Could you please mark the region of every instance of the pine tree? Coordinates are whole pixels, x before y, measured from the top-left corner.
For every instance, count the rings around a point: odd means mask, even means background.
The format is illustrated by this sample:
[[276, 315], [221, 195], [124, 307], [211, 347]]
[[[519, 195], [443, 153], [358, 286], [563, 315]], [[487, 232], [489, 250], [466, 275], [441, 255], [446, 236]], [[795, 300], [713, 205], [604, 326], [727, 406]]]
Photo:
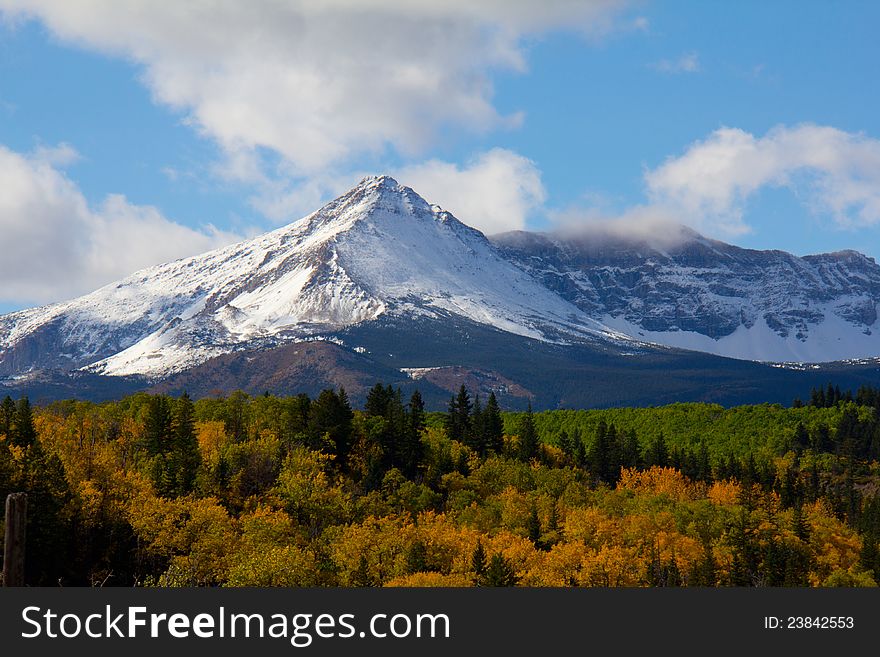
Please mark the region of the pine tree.
[[171, 417], [170, 403], [168, 398], [162, 395], [154, 395], [149, 398], [146, 408], [144, 439], [144, 446], [148, 454], [152, 456], [166, 453], [170, 449]]
[[21, 447], [25, 449], [34, 444], [37, 438], [36, 430], [34, 424], [32, 410], [27, 396], [20, 398], [16, 405], [14, 419], [11, 434], [11, 444]]
[[35, 439], [25, 450], [22, 472], [18, 485], [28, 496], [28, 508], [26, 528], [27, 552], [25, 563], [25, 580], [29, 586], [57, 586], [70, 571], [70, 522], [63, 509], [71, 497], [63, 465], [57, 454], [46, 454], [39, 440]]
[[12, 433], [16, 411], [15, 404], [12, 398], [8, 394], [0, 405], [0, 435], [5, 435], [7, 439], [11, 440]]
[[630, 429], [625, 434], [621, 432], [620, 436], [622, 440], [621, 445], [621, 465], [628, 468], [637, 468], [641, 463], [641, 451], [637, 435], [634, 429]]
[[466, 444], [478, 454], [485, 457], [487, 448], [484, 421], [485, 419], [479, 395], [476, 395], [474, 399], [470, 430], [469, 434], [465, 436]]
[[465, 443], [470, 439], [471, 429], [471, 421], [472, 403], [466, 387], [462, 384], [457, 395], [450, 400], [447, 419], [447, 434], [450, 439]]
[[792, 517], [792, 531], [796, 537], [806, 544], [808, 542], [810, 530], [803, 513], [803, 509], [801, 504], [796, 504], [794, 507]]
[[530, 401], [526, 412], [521, 419], [519, 431], [519, 458], [524, 461], [528, 461], [536, 457], [538, 452], [538, 440]]
[[496, 587], [509, 587], [516, 586], [519, 580], [510, 562], [500, 553], [497, 553], [492, 556], [486, 569], [485, 580], [485, 586]]
[[[8, 494], [14, 492], [16, 481], [17, 469], [13, 461], [11, 452], [9, 448], [10, 440], [6, 439], [8, 435], [7, 431], [0, 432], [0, 500], [5, 500]], [[0, 429], [4, 428], [0, 425]]]
[[826, 452], [832, 450], [833, 446], [828, 425], [824, 423], [819, 423], [816, 427], [811, 441], [814, 451], [819, 452]]
[[820, 497], [821, 491], [821, 482], [817, 462], [815, 457], [812, 462], [810, 470], [809, 489], [809, 497], [810, 501], [815, 501]]
[[307, 432], [309, 424], [309, 419], [311, 403], [310, 397], [306, 393], [301, 393], [294, 397], [288, 400], [286, 417], [287, 421], [286, 431], [290, 439]]
[[239, 390], [232, 393], [226, 400], [224, 406], [224, 424], [226, 434], [236, 443], [243, 441], [247, 438], [247, 415], [248, 395]]
[[354, 587], [360, 588], [371, 587], [373, 584], [372, 578], [369, 572], [369, 568], [367, 559], [365, 555], [361, 553], [359, 560], [357, 569], [352, 573], [351, 584]]
[[201, 464], [201, 456], [194, 426], [194, 406], [192, 400], [185, 392], [176, 402], [172, 424], [172, 453], [170, 461], [173, 474], [172, 480], [174, 492], [179, 496], [189, 494], [193, 490], [198, 469]]
[[572, 446], [572, 455], [576, 466], [582, 468], [587, 464], [587, 456], [585, 446], [581, 436], [580, 429], [576, 426], [571, 435], [570, 439]]
[[802, 450], [808, 448], [810, 445], [810, 440], [808, 431], [801, 421], [797, 423], [795, 430], [793, 440], [796, 450]]
[[427, 560], [427, 550], [425, 544], [419, 539], [412, 543], [407, 551], [406, 558], [406, 566], [407, 572], [411, 574], [428, 571]]
[[[353, 414], [345, 389], [341, 387], [338, 394], [330, 389], [323, 390], [312, 404], [310, 409], [309, 432], [312, 443], [319, 448], [323, 448], [336, 456], [336, 462], [341, 468], [345, 467], [350, 448]], [[325, 436], [329, 437], [330, 445], [321, 445]]]
[[417, 389], [411, 396], [406, 415], [406, 427], [403, 441], [400, 448], [401, 460], [400, 466], [405, 475], [411, 478], [416, 474], [424, 456], [424, 448], [421, 436], [425, 426], [425, 407], [420, 393]]
[[527, 535], [530, 541], [536, 545], [540, 544], [541, 534], [541, 526], [536, 506], [532, 505], [526, 527]]
[[380, 383], [376, 383], [369, 391], [365, 403], [365, 415], [375, 417], [386, 417], [388, 408], [393, 396], [393, 391], [390, 385], [387, 388]]
[[613, 485], [618, 481], [620, 474], [620, 459], [618, 451], [617, 434], [616, 429], [613, 424], [609, 427], [602, 419], [598, 425], [594, 442], [589, 453], [590, 471], [597, 480]]
[[567, 458], [571, 457], [572, 450], [572, 446], [567, 432], [563, 428], [557, 436], [557, 440], [556, 441], [559, 448]]
[[483, 413], [483, 424], [487, 449], [496, 453], [501, 453], [503, 446], [503, 422], [500, 410], [494, 391], [489, 394], [486, 406]]
[[385, 463], [387, 468], [404, 468], [404, 444], [407, 438], [408, 431], [407, 426], [408, 422], [407, 413], [402, 401], [402, 393], [399, 388], [395, 390], [388, 386], [386, 390], [387, 400], [384, 415], [385, 427], [380, 436], [381, 445], [383, 450]]
[[799, 460], [796, 456], [794, 460], [787, 468], [784, 473], [782, 485], [780, 492], [780, 500], [783, 508], [788, 508], [794, 506], [799, 506], [803, 501], [803, 489], [800, 478], [800, 464]]
[[647, 465], [652, 466], [667, 467], [669, 464], [669, 456], [665, 438], [662, 432], [654, 439], [650, 446], [646, 457]]
[[694, 586], [715, 587], [717, 582], [717, 570], [715, 562], [710, 538], [707, 533], [703, 538], [702, 542], [703, 546], [703, 555], [692, 574], [690, 585]]
[[702, 440], [700, 444], [700, 447], [697, 459], [697, 480], [704, 482], [711, 482], [713, 476], [710, 455], [706, 441]]
[[486, 565], [486, 554], [481, 541], [478, 541], [477, 546], [472, 554], [471, 565], [471, 569], [474, 573], [474, 584], [477, 586], [481, 586], [485, 585]]

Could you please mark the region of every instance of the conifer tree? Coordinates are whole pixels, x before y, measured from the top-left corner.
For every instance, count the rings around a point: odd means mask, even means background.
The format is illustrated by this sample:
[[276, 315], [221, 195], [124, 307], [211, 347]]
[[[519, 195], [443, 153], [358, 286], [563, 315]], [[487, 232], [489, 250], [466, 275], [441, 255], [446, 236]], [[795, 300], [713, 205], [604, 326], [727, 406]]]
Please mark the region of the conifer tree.
[[309, 416], [311, 404], [311, 400], [309, 396], [303, 392], [294, 397], [289, 399], [287, 406], [287, 424], [286, 431], [290, 439], [307, 432], [309, 424]]
[[497, 553], [492, 556], [486, 569], [485, 579], [485, 586], [496, 587], [509, 587], [516, 586], [519, 580], [510, 562], [501, 553]]
[[519, 435], [519, 458], [524, 461], [528, 461], [536, 457], [538, 453], [538, 440], [532, 411], [531, 402], [529, 402], [527, 410], [523, 415], [520, 422]]
[[621, 446], [620, 450], [621, 456], [621, 465], [628, 468], [637, 468], [641, 463], [641, 451], [637, 435], [634, 429], [631, 429], [625, 433], [622, 432], [619, 434], [621, 438]]
[[569, 439], [568, 433], [563, 429], [561, 429], [558, 435], [556, 441], [559, 448], [567, 458], [570, 458], [572, 450], [571, 442]]
[[372, 578], [369, 572], [369, 568], [367, 559], [365, 555], [361, 553], [359, 560], [357, 569], [352, 574], [351, 584], [353, 587], [362, 588], [373, 586]]
[[661, 431], [651, 444], [646, 456], [646, 461], [648, 466], [668, 467], [669, 463], [669, 458], [668, 451], [664, 435]]
[[713, 476], [712, 467], [709, 450], [706, 441], [702, 439], [697, 459], [696, 477], [699, 481], [706, 482], [710, 482]]
[[8, 494], [14, 492], [15, 482], [17, 470], [13, 461], [11, 451], [9, 448], [10, 442], [7, 438], [8, 434], [5, 431], [0, 434], [0, 500], [5, 500]]
[[238, 389], [232, 393], [226, 400], [224, 406], [224, 424], [226, 434], [236, 443], [240, 442], [247, 438], [248, 427], [247, 426], [247, 411], [248, 395]]
[[809, 483], [809, 497], [810, 501], [817, 501], [821, 493], [821, 482], [816, 459], [814, 458], [811, 465]]
[[503, 446], [503, 422], [499, 406], [494, 391], [491, 391], [488, 397], [486, 405], [483, 414], [483, 424], [485, 435], [485, 440], [487, 449], [496, 453], [501, 453]]
[[420, 393], [417, 389], [411, 396], [406, 415], [406, 426], [400, 450], [400, 467], [406, 476], [411, 477], [415, 476], [424, 456], [424, 449], [421, 436], [425, 426], [425, 414], [424, 403]]
[[540, 544], [541, 534], [541, 526], [536, 506], [532, 505], [526, 527], [527, 535], [530, 541], [536, 545]]
[[12, 432], [16, 411], [15, 403], [9, 395], [6, 395], [0, 407], [0, 435], [4, 435], [11, 441]]
[[144, 447], [149, 455], [154, 456], [166, 453], [170, 448], [171, 418], [171, 412], [169, 399], [162, 395], [153, 395], [149, 399], [146, 406], [144, 437]]
[[425, 544], [419, 539], [412, 543], [407, 551], [406, 558], [406, 571], [410, 574], [428, 571], [427, 560], [427, 550]]
[[479, 395], [476, 395], [474, 399], [470, 430], [469, 434], [465, 438], [466, 444], [478, 454], [485, 457], [486, 451], [486, 438], [484, 424], [484, 412], [481, 404]]
[[26, 528], [27, 556], [25, 563], [25, 580], [29, 586], [57, 586], [70, 570], [69, 520], [63, 511], [71, 496], [62, 462], [56, 454], [47, 454], [37, 438], [25, 450], [23, 466], [18, 486], [28, 494], [28, 508]]
[[587, 456], [586, 451], [579, 428], [575, 427], [571, 435], [570, 439], [572, 446], [572, 455], [576, 466], [581, 468], [585, 466], [587, 461]]
[[194, 406], [192, 400], [185, 392], [175, 404], [172, 426], [172, 454], [169, 460], [173, 474], [172, 479], [174, 492], [178, 495], [185, 495], [192, 492], [195, 482], [198, 469], [201, 464], [201, 456], [195, 431], [194, 418]]
[[448, 413], [446, 421], [447, 434], [450, 439], [465, 443], [470, 439], [472, 403], [466, 387], [462, 384], [457, 395], [451, 398], [448, 409]]
[[690, 578], [689, 585], [694, 586], [714, 587], [717, 583], [717, 571], [710, 537], [708, 533], [702, 536], [703, 557], [698, 561]]
[[11, 444], [21, 447], [25, 449], [34, 444], [37, 437], [36, 430], [34, 424], [32, 410], [27, 396], [23, 396], [17, 401], [11, 435]]
[[[353, 414], [345, 389], [341, 387], [338, 394], [331, 389], [323, 390], [312, 404], [310, 410], [309, 432], [312, 442], [318, 446], [323, 447], [336, 456], [336, 462], [341, 468], [345, 467], [350, 448]], [[329, 437], [330, 445], [320, 445], [324, 436]]]
[[380, 383], [376, 383], [368, 392], [365, 404], [365, 412], [366, 416], [383, 417], [387, 416], [388, 407], [393, 397], [393, 391], [390, 385], [387, 388]]
[[481, 586], [485, 585], [486, 563], [486, 553], [481, 541], [478, 541], [477, 546], [472, 554], [471, 565], [471, 569], [474, 573], [474, 584], [477, 586]]
[[792, 517], [792, 531], [796, 537], [805, 543], [809, 540], [809, 527], [804, 516], [802, 505], [799, 503], [794, 506]]
[[595, 478], [610, 485], [614, 485], [620, 477], [620, 460], [618, 452], [617, 432], [613, 424], [609, 426], [602, 420], [598, 425], [595, 439], [589, 454], [590, 471]]
[[794, 446], [798, 450], [802, 450], [808, 448], [810, 445], [810, 440], [808, 431], [802, 422], [798, 422], [795, 428], [793, 439]]

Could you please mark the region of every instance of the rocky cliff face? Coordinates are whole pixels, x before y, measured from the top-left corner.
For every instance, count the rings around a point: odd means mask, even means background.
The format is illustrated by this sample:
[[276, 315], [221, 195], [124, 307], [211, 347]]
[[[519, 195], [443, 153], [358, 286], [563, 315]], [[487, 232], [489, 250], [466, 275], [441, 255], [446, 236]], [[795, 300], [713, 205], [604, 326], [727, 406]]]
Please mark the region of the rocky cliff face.
[[637, 338], [744, 359], [815, 362], [880, 355], [880, 339], [877, 334], [877, 305], [880, 300], [880, 268], [872, 259], [852, 251], [801, 257], [780, 251], [747, 250], [703, 237], [686, 228], [677, 227], [678, 234], [663, 250], [645, 241], [594, 231], [576, 235], [512, 232], [491, 237], [501, 254], [594, 318]]

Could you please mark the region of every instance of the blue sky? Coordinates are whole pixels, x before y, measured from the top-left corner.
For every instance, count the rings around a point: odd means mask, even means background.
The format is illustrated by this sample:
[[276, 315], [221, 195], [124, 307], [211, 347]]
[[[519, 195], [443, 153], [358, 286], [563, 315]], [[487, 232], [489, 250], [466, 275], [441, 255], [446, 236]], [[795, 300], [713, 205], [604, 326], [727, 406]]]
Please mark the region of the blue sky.
[[94, 1], [88, 7], [42, 0], [0, 0], [0, 176], [11, 182], [0, 186], [0, 228], [11, 242], [27, 245], [0, 259], [0, 312], [72, 297], [152, 263], [187, 255], [293, 221], [349, 187], [365, 173], [387, 172], [486, 232], [519, 228], [548, 229], [562, 224], [610, 222], [647, 234], [677, 220], [719, 239], [754, 248], [779, 248], [802, 254], [852, 248], [880, 257], [880, 121], [876, 65], [880, 58], [880, 42], [872, 31], [880, 19], [880, 4], [873, 2], [599, 2], [487, 0], [476, 9], [466, 2], [425, 3], [417, 9], [396, 0], [219, 4], [206, 13], [161, 3]]

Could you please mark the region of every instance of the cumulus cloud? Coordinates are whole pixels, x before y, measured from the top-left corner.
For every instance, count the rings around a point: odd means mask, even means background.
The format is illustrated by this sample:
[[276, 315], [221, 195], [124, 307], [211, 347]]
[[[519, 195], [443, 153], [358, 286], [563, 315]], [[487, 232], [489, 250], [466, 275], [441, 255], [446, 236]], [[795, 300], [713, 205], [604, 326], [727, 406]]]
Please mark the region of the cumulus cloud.
[[732, 235], [749, 232], [750, 227], [746, 219], [747, 204], [763, 187], [787, 187], [818, 216], [829, 216], [839, 227], [852, 228], [880, 224], [880, 140], [826, 126], [804, 124], [791, 127], [778, 126], [761, 138], [736, 128], [720, 128], [704, 140], [693, 144], [680, 156], [671, 158], [655, 169], [646, 172], [645, 179], [649, 196], [654, 205], [679, 214], [684, 222]]
[[660, 72], [672, 74], [683, 73], [695, 73], [701, 70], [698, 53], [693, 51], [686, 53], [675, 59], [663, 59], [653, 63], [651, 67]]
[[430, 202], [435, 203], [452, 213], [463, 222], [488, 234], [524, 228], [529, 215], [542, 206], [546, 199], [546, 192], [541, 179], [541, 174], [534, 162], [512, 151], [496, 148], [479, 155], [463, 166], [436, 160], [405, 168], [394, 174], [398, 181], [415, 189]]
[[154, 207], [133, 205], [120, 195], [110, 195], [96, 208], [91, 208], [80, 190], [59, 167], [76, 160], [77, 154], [68, 144], [53, 148], [42, 147], [29, 154], [21, 154], [0, 145], [0, 233], [3, 237], [0, 249], [0, 303], [38, 303], [62, 300], [87, 292], [143, 267], [190, 255], [236, 241], [239, 236], [207, 226], [202, 230], [194, 230], [168, 220]]
[[514, 124], [522, 117], [501, 115], [493, 105], [492, 71], [525, 71], [524, 38], [557, 28], [598, 36], [611, 30], [628, 0], [446, 0], [415, 2], [408, 0], [285, 0], [186, 2], [94, 0], [61, 3], [54, 0], [0, 0], [0, 9], [9, 20], [39, 19], [63, 42], [132, 59], [143, 68], [142, 78], [158, 102], [186, 113], [187, 120], [231, 154], [269, 149], [283, 157], [298, 175], [307, 176], [362, 153], [382, 154], [389, 146], [407, 157], [419, 153], [449, 126], [478, 132]]

